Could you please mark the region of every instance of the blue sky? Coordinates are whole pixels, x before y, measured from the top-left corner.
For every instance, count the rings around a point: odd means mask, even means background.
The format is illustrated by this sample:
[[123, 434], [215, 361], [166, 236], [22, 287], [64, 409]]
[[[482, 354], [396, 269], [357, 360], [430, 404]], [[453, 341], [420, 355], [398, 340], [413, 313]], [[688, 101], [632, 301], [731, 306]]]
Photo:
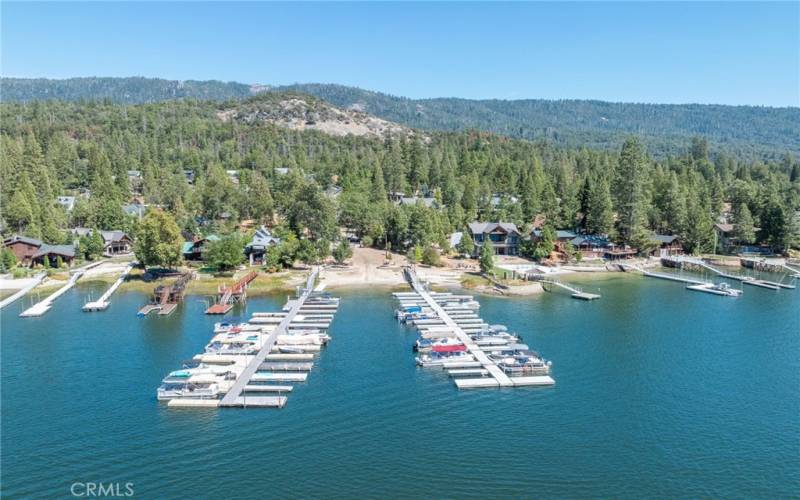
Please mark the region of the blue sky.
[[471, 98], [576, 98], [634, 102], [747, 104], [800, 107], [800, 3], [676, 3], [291, 3], [2, 3], [1, 71], [4, 76], [63, 78], [77, 76], [146, 76], [173, 79], [212, 79], [271, 84], [302, 82], [340, 83], [414, 98], [448, 96]]

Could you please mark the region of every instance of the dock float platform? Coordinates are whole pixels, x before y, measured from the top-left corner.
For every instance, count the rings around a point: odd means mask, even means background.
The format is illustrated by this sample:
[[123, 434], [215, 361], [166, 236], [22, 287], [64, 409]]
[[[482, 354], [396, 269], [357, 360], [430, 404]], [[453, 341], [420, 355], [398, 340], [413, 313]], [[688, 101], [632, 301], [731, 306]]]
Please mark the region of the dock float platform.
[[[168, 407], [283, 408], [287, 402], [286, 394], [293, 392], [293, 384], [306, 382], [315, 365], [315, 359], [324, 345], [330, 340], [327, 330], [338, 307], [339, 300], [313, 288], [319, 272], [315, 267], [308, 277], [305, 287], [300, 290], [297, 298], [288, 300], [283, 311], [276, 313], [253, 313], [253, 322], [238, 324], [223, 321], [214, 326], [215, 333], [205, 352], [195, 356], [190, 364], [186, 364], [184, 370], [173, 372], [164, 379], [164, 384], [158, 391], [159, 400], [169, 400]], [[305, 310], [325, 309], [328, 316], [323, 322], [318, 318], [309, 318]], [[275, 318], [279, 322], [265, 321]]]
[[[684, 256], [673, 256], [661, 258], [661, 263], [667, 267], [672, 267], [682, 269], [708, 271], [722, 278], [736, 280], [749, 285], [773, 290], [777, 290], [781, 288], [788, 289], [794, 289], [797, 287], [793, 283], [797, 276], [792, 275], [790, 283], [785, 283], [778, 281], [771, 281], [740, 274], [733, 274], [719, 269], [699, 258]], [[785, 264], [781, 265], [772, 265], [762, 269], [771, 272], [779, 272]], [[758, 271], [759, 267], [750, 267]]]
[[282, 408], [287, 403], [287, 397], [283, 396], [240, 396], [232, 402], [224, 405], [230, 407], [237, 407], [246, 408], [250, 407], [255, 408]]
[[81, 269], [72, 274], [72, 275], [66, 284], [46, 298], [19, 314], [20, 317], [32, 317], [41, 316], [48, 312], [57, 298], [58, 298], [74, 287], [77, 281], [83, 276], [85, 269]]
[[[407, 267], [404, 271], [406, 278], [413, 290], [412, 292], [394, 292], [394, 297], [402, 304], [427, 307], [433, 313], [434, 319], [413, 322], [424, 337], [424, 332], [437, 331], [444, 336], [453, 336], [459, 340], [468, 353], [467, 359], [457, 360], [438, 364], [452, 377], [457, 388], [513, 387], [527, 385], [552, 385], [556, 382], [550, 376], [532, 377], [511, 377], [492, 360], [483, 349], [470, 336], [469, 327], [474, 328], [477, 333], [490, 326], [479, 318], [460, 321], [451, 317], [449, 310], [455, 309], [462, 311], [479, 308], [479, 304], [475, 303], [471, 296], [454, 296], [448, 292], [439, 293], [430, 291], [421, 282], [412, 267]], [[466, 303], [458, 304], [459, 300]], [[423, 366], [428, 366], [422, 360]], [[470, 303], [471, 307], [465, 304]]]
[[108, 308], [110, 304], [109, 299], [122, 284], [135, 265], [132, 263], [125, 267], [125, 268], [119, 277], [103, 295], [97, 300], [88, 302], [81, 308], [85, 312], [103, 311]]

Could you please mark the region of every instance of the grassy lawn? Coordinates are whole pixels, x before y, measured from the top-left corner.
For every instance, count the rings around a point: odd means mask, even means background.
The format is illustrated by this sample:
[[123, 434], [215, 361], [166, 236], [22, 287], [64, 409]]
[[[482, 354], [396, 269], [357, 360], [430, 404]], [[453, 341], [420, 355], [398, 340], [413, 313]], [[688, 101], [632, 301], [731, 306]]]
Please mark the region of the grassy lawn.
[[465, 288], [472, 289], [489, 286], [493, 286], [491, 282], [485, 278], [481, 276], [468, 273], [464, 273], [461, 278], [461, 285]]

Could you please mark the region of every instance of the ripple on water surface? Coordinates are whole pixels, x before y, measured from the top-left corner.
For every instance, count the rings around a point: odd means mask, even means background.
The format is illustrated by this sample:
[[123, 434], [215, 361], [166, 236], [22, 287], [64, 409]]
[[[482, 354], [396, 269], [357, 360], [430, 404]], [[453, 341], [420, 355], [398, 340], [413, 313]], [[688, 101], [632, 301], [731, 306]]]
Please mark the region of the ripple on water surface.
[[[593, 281], [604, 298], [587, 304], [558, 293], [516, 300], [481, 297], [481, 315], [491, 323], [505, 323], [554, 363], [554, 388], [458, 391], [443, 371], [418, 369], [412, 360], [413, 331], [392, 320], [393, 300], [388, 290], [345, 290], [332, 330], [333, 339], [305, 383], [297, 386], [283, 410], [171, 410], [155, 402], [155, 389], [164, 375], [203, 348], [217, 319], [203, 315], [204, 299], [192, 296], [171, 318], [135, 318], [136, 309], [147, 299], [139, 293], [120, 292], [105, 313], [80, 313], [85, 296], [102, 288], [82, 285], [60, 299], [46, 316], [24, 320], [16, 317], [23, 304], [12, 305], [2, 314], [2, 494], [15, 497], [64, 496], [73, 481], [131, 481], [140, 496], [261, 497], [527, 497], [531, 496], [602, 497], [793, 496], [800, 488], [800, 334], [800, 292], [753, 290], [736, 300], [686, 292], [678, 283], [624, 279]], [[286, 297], [251, 298], [247, 311], [277, 309]]]

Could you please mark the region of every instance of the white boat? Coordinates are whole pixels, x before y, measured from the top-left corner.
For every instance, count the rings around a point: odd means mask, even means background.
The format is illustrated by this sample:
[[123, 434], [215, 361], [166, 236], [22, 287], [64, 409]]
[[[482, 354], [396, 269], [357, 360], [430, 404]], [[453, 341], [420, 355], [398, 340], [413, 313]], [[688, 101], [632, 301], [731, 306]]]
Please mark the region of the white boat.
[[176, 398], [217, 398], [219, 394], [219, 385], [215, 383], [170, 382], [164, 382], [157, 390], [157, 400], [170, 400]]
[[264, 327], [260, 325], [245, 323], [231, 323], [221, 322], [215, 324], [214, 331], [215, 334], [224, 333], [257, 332], [263, 331]]
[[301, 334], [299, 335], [278, 335], [276, 344], [281, 345], [302, 345], [306, 344], [325, 345], [331, 338], [325, 334], [307, 334], [305, 335]]
[[192, 368], [185, 368], [170, 372], [163, 380], [164, 383], [175, 383], [188, 382], [195, 378], [202, 376], [225, 377], [232, 374], [231, 370], [229, 366], [222, 366], [214, 365], [200, 364]]
[[463, 346], [463, 343], [457, 337], [447, 337], [439, 339], [431, 339], [419, 338], [415, 343], [414, 350], [423, 353], [433, 351], [435, 347], [458, 346]]
[[461, 307], [471, 309], [480, 309], [480, 302], [473, 300], [462, 300], [460, 301], [450, 301], [445, 303], [443, 307], [448, 308], [452, 308]]
[[498, 333], [483, 333], [470, 336], [478, 346], [483, 346], [513, 344], [518, 342], [522, 339], [519, 336], [505, 332], [500, 332]]
[[433, 327], [419, 332], [420, 337], [427, 339], [455, 338], [457, 337], [456, 332], [450, 327], [441, 327], [439, 328]]
[[211, 354], [256, 354], [259, 350], [259, 346], [254, 343], [240, 342], [225, 343], [221, 342], [212, 342], [205, 347], [205, 352]]
[[710, 284], [688, 285], [686, 289], [724, 296], [738, 297], [742, 295], [743, 291], [732, 288], [726, 283], [713, 284], [709, 283]]
[[488, 358], [495, 362], [500, 369], [507, 373], [515, 375], [535, 375], [537, 376], [549, 374], [552, 363], [541, 358], [538, 353], [531, 351], [522, 351], [516, 350], [512, 352], [502, 352], [490, 354]]
[[474, 356], [468, 352], [460, 351], [461, 352], [443, 353], [435, 353], [423, 354], [415, 358], [416, 363], [423, 367], [440, 366], [446, 363], [468, 361], [474, 361]]

